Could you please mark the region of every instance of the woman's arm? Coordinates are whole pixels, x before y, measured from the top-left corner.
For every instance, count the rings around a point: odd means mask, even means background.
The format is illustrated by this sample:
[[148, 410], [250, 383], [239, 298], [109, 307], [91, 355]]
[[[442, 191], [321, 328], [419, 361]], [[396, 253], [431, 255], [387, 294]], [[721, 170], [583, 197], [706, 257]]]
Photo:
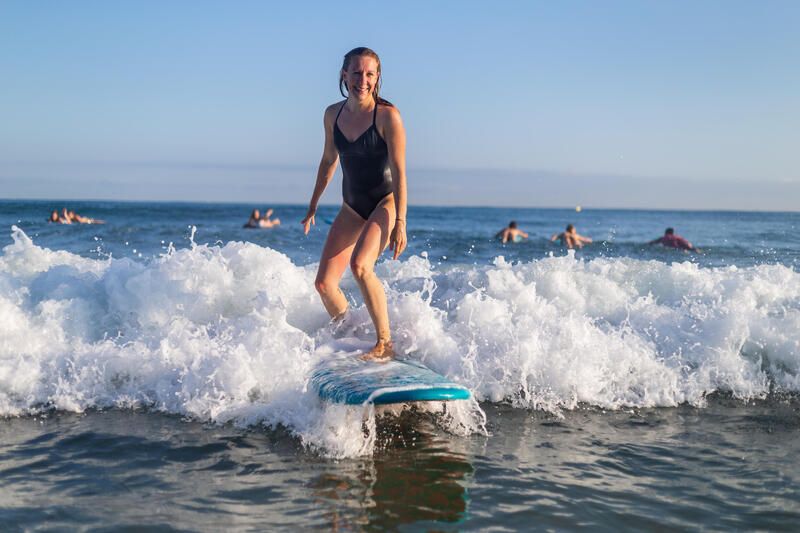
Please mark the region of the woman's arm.
[[333, 141], [333, 129], [335, 118], [339, 108], [342, 104], [333, 104], [327, 108], [324, 117], [324, 126], [325, 136], [323, 153], [319, 166], [315, 185], [306, 215], [302, 221], [304, 234], [307, 234], [311, 225], [315, 224], [314, 218], [319, 200], [331, 179], [338, 163], [339, 156]]
[[407, 244], [406, 229], [407, 199], [407, 191], [405, 167], [405, 160], [406, 138], [403, 124], [399, 111], [395, 107], [387, 106], [383, 123], [383, 137], [387, 143], [390, 167], [391, 171], [396, 215], [395, 225], [390, 238], [389, 248], [394, 251], [393, 258], [397, 259], [404, 250]]

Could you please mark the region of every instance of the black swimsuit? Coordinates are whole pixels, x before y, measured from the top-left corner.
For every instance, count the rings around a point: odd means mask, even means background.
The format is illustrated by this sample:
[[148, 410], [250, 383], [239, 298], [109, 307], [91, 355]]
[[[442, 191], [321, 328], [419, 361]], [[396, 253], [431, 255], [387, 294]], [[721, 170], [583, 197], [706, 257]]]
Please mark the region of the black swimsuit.
[[388, 160], [388, 147], [376, 128], [377, 102], [374, 111], [372, 125], [353, 142], [348, 141], [338, 126], [338, 119], [345, 104], [343, 104], [336, 117], [334, 129], [334, 143], [339, 153], [343, 176], [342, 189], [343, 201], [359, 215], [366, 220], [381, 200], [393, 191], [391, 172]]

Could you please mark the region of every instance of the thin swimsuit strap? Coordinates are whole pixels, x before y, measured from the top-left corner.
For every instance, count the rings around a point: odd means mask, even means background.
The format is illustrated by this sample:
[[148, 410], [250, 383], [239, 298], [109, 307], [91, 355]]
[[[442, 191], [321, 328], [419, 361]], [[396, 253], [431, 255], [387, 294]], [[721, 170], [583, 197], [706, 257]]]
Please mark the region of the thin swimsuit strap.
[[[376, 127], [376, 120], [378, 104], [376, 100], [373, 112], [373, 121], [372, 125]], [[338, 112], [335, 120], [335, 124], [338, 128], [338, 119], [341, 113], [347, 102], [347, 100], [345, 100]]]

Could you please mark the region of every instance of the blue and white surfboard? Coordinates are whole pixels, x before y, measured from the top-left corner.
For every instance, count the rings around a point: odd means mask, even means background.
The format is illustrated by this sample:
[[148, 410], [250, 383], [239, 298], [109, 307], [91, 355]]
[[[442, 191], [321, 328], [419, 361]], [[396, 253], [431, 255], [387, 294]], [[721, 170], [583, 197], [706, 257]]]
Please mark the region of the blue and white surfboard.
[[330, 357], [325, 359], [316, 366], [309, 382], [323, 400], [351, 405], [370, 403], [377, 405], [410, 402], [461, 400], [470, 399], [470, 393], [468, 389], [442, 376], [420, 364], [406, 361], [392, 360], [385, 362], [367, 362], [359, 360], [357, 356], [350, 355], [343, 357]]

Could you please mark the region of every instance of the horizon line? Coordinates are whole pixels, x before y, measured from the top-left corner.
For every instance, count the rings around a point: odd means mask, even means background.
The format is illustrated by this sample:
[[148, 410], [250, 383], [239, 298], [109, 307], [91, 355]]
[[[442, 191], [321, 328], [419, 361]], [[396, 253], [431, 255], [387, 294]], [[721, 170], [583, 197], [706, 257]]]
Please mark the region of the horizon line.
[[[571, 210], [576, 212], [591, 211], [651, 211], [668, 212], [672, 211], [683, 212], [725, 212], [734, 213], [738, 212], [757, 213], [784, 213], [791, 214], [800, 213], [800, 209], [796, 210], [733, 209], [727, 208], [715, 208], [699, 209], [695, 208], [637, 207], [547, 206], [525, 205], [501, 205], [459, 204], [445, 205], [416, 203], [407, 207], [472, 209], [527, 209], [550, 210]], [[0, 197], [0, 202], [37, 202], [41, 203], [50, 202], [54, 203], [71, 201], [80, 202], [134, 203], [179, 204], [256, 205], [268, 204], [270, 206], [306, 206], [306, 202], [259, 202], [237, 201], [203, 200], [127, 200], [100, 198], [70, 198], [66, 199], [10, 198]], [[342, 204], [325, 202], [317, 205], [328, 207], [337, 207]]]

